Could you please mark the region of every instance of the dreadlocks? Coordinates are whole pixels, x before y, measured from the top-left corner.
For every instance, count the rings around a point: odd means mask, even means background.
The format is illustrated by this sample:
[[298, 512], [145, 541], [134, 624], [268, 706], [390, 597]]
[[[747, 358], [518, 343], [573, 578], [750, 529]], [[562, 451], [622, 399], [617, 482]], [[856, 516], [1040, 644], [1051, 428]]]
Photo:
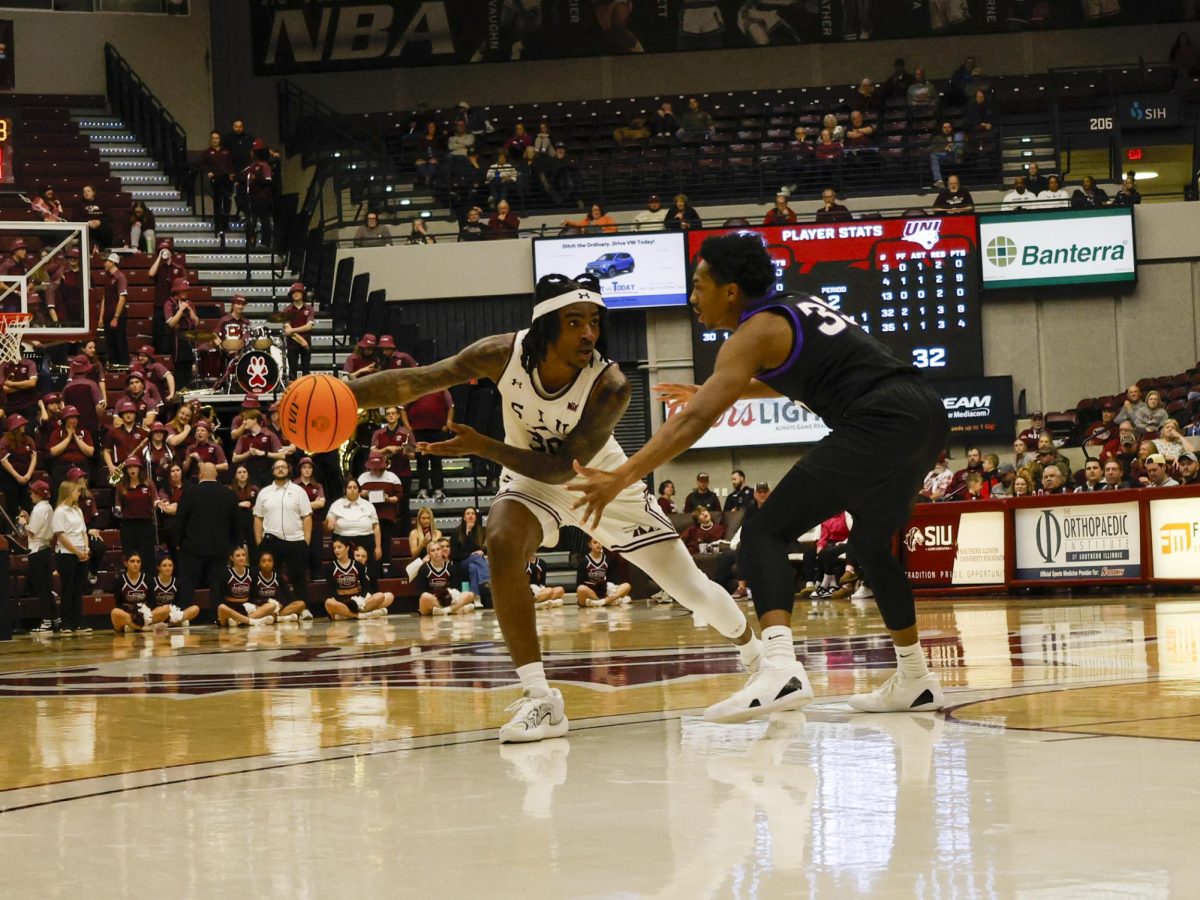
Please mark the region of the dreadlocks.
[[[530, 374], [545, 359], [549, 349], [561, 334], [561, 324], [557, 312], [535, 318], [521, 344], [521, 365]], [[573, 279], [560, 274], [548, 274], [539, 279], [535, 288], [535, 304], [571, 291], [585, 290], [600, 294], [601, 290], [598, 279], [590, 274], [580, 275]], [[596, 343], [596, 348], [602, 356], [606, 356], [605, 333], [605, 308], [599, 307], [600, 335]]]

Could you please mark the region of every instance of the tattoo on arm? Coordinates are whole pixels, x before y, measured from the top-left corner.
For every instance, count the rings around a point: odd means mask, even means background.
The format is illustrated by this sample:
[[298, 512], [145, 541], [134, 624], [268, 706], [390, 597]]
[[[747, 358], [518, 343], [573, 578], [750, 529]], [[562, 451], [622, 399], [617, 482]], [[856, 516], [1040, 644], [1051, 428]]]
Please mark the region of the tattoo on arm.
[[513, 348], [514, 335], [508, 334], [488, 337], [476, 342], [455, 355], [428, 366], [384, 371], [362, 377], [349, 385], [356, 397], [360, 407], [366, 409], [395, 405], [402, 406], [420, 397], [478, 378], [486, 378], [497, 382]]

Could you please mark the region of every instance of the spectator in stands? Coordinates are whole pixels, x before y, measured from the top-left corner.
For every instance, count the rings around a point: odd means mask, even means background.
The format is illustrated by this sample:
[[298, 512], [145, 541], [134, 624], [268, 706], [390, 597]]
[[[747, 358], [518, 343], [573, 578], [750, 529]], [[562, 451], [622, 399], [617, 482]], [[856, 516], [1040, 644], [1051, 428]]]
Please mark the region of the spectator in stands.
[[527, 147], [532, 146], [533, 139], [527, 132], [524, 122], [517, 122], [514, 126], [513, 134], [504, 142], [503, 149], [506, 155], [512, 158], [519, 158]]
[[482, 111], [471, 107], [468, 101], [463, 100], [458, 103], [454, 116], [455, 124], [463, 122], [467, 131], [473, 135], [481, 135], [491, 130], [489, 123]]
[[946, 186], [943, 176], [943, 167], [959, 165], [962, 161], [964, 149], [964, 139], [962, 133], [955, 130], [953, 124], [945, 120], [941, 125], [940, 131], [931, 138], [929, 152], [931, 171], [935, 187], [941, 189]]
[[161, 488], [166, 484], [171, 464], [175, 462], [176, 456], [174, 449], [165, 442], [169, 430], [164, 422], [155, 421], [149, 429], [149, 442], [143, 454], [147, 462], [148, 469], [156, 488]]
[[445, 149], [435, 121], [431, 120], [426, 123], [424, 134], [415, 142], [415, 153], [414, 168], [425, 187], [431, 187]]
[[66, 634], [88, 634], [92, 629], [81, 626], [83, 588], [85, 576], [84, 567], [90, 560], [90, 548], [84, 516], [79, 504], [81, 488], [78, 482], [66, 481], [60, 485], [57, 504], [51, 518], [56, 554], [56, 565], [60, 580], [60, 604], [63, 622], [60, 632]]
[[693, 523], [681, 534], [681, 538], [691, 555], [695, 556], [701, 553], [710, 552], [707, 546], [726, 538], [724, 527], [714, 522], [712, 511], [703, 506], [698, 506], [692, 513]]
[[486, 171], [485, 180], [489, 193], [489, 204], [493, 209], [501, 199], [507, 199], [510, 190], [518, 184], [518, 171], [509, 161], [509, 157], [506, 151], [501, 151], [498, 155], [496, 160]]
[[838, 192], [832, 187], [826, 187], [822, 194], [822, 207], [815, 212], [815, 219], [817, 223], [828, 223], [842, 221], [849, 221], [853, 218], [848, 208], [838, 202]]
[[140, 370], [131, 370], [125, 380], [125, 392], [124, 401], [135, 404], [137, 411], [137, 420], [143, 427], [147, 428], [157, 419], [157, 413], [162, 404], [161, 398], [154, 386], [148, 386]]
[[380, 525], [383, 568], [386, 572], [391, 558], [394, 538], [399, 534], [406, 534], [408, 530], [407, 516], [404, 511], [406, 490], [405, 482], [388, 468], [389, 459], [379, 450], [371, 448], [366, 461], [366, 470], [359, 476], [358, 481], [362, 494], [374, 505]]
[[676, 505], [673, 499], [675, 492], [675, 486], [672, 480], [664, 480], [659, 484], [657, 501], [660, 508], [664, 513], [671, 514], [677, 511]]
[[1189, 450], [1180, 454], [1177, 460], [1178, 473], [1176, 477], [1181, 486], [1194, 485], [1200, 482], [1200, 467], [1196, 452]]
[[840, 164], [844, 156], [844, 147], [842, 143], [834, 139], [832, 132], [828, 129], [822, 129], [817, 142], [814, 146], [813, 151], [814, 168], [816, 177], [824, 181], [836, 183], [840, 181]]
[[907, 98], [909, 88], [914, 82], [914, 76], [907, 71], [905, 60], [901, 58], [895, 58], [893, 66], [893, 71], [883, 83], [880, 91], [885, 99], [898, 98]]
[[1043, 191], [1047, 189], [1048, 185], [1047, 179], [1039, 173], [1039, 164], [1036, 162], [1030, 162], [1027, 167], [1026, 183], [1029, 191], [1036, 197]]
[[649, 124], [650, 132], [656, 136], [675, 136], [680, 130], [680, 123], [673, 114], [672, 105], [668, 102], [664, 102], [655, 112]]
[[1018, 437], [1023, 442], [1029, 450], [1034, 451], [1038, 448], [1040, 438], [1045, 430], [1043, 414], [1039, 411], [1033, 411], [1029, 413], [1030, 424], [1029, 427], [1021, 431]]
[[67, 221], [65, 210], [61, 201], [57, 198], [55, 188], [48, 185], [43, 189], [41, 194], [31, 201], [31, 209], [41, 217], [43, 222]]
[[[200, 156], [200, 168], [205, 174], [214, 208], [214, 225], [217, 236], [223, 241], [228, 227], [232, 199], [237, 185], [237, 174], [244, 166], [236, 168], [234, 159], [229, 149], [223, 146], [220, 133], [214, 130], [210, 134], [210, 144]], [[245, 165], [248, 165], [248, 151], [247, 153]]]
[[975, 58], [968, 55], [964, 61], [950, 76], [947, 93], [948, 100], [954, 104], [962, 104], [966, 102], [969, 96], [969, 91], [972, 79], [977, 66]]
[[468, 211], [465, 219], [460, 226], [457, 242], [471, 242], [485, 240], [487, 224], [482, 221], [482, 209], [477, 206], [472, 206]]
[[549, 126], [548, 122], [542, 121], [539, 125], [538, 133], [534, 137], [532, 146], [539, 155], [548, 155], [552, 153], [554, 148]]
[[1105, 400], [1101, 408], [1101, 420], [1090, 425], [1083, 434], [1081, 443], [1084, 447], [1095, 446], [1102, 447], [1117, 437], [1118, 424], [1115, 422], [1116, 410], [1115, 404], [1111, 401]]
[[409, 533], [409, 554], [411, 558], [416, 559], [426, 555], [427, 548], [433, 543], [441, 540], [443, 536], [437, 527], [431, 509], [426, 506], [418, 509], [414, 522], [414, 526]]
[[516, 239], [519, 235], [520, 219], [512, 210], [508, 201], [502, 199], [497, 203], [496, 208], [488, 222], [486, 235], [488, 239]]
[[1178, 422], [1174, 419], [1168, 417], [1163, 423], [1159, 436], [1154, 441], [1156, 452], [1164, 456], [1169, 463], [1173, 463], [1185, 452], [1194, 452], [1196, 448], [1191, 441], [1182, 435]]
[[1124, 478], [1124, 468], [1120, 460], [1113, 458], [1103, 463], [1104, 480], [1101, 490], [1115, 490], [1128, 488], [1130, 486]]
[[664, 230], [673, 231], [688, 230], [702, 227], [702, 221], [698, 212], [691, 206], [687, 194], [680, 193], [675, 196], [673, 207], [666, 213], [663, 223]]
[[1147, 431], [1158, 431], [1168, 419], [1168, 414], [1162, 404], [1161, 394], [1156, 390], [1152, 390], [1146, 393], [1145, 408], [1138, 411], [1133, 418], [1133, 424], [1144, 436]]
[[976, 152], [989, 152], [995, 148], [1000, 133], [998, 116], [986, 91], [982, 89], [974, 90], [973, 102], [968, 103], [963, 116], [963, 126], [972, 143], [972, 149]]
[[1006, 498], [1013, 496], [1013, 484], [1017, 474], [1014, 466], [1010, 463], [1000, 463], [996, 470], [999, 479], [990, 485], [989, 493], [992, 498]]
[[1114, 420], [1119, 424], [1128, 421], [1135, 425], [1139, 416], [1144, 416], [1148, 404], [1143, 400], [1141, 386], [1132, 383], [1126, 390], [1125, 399]]
[[556, 144], [552, 155], [539, 157], [534, 167], [538, 181], [543, 191], [555, 205], [563, 206], [574, 196], [576, 187], [575, 168], [574, 162], [568, 155], [565, 145], [561, 142]]
[[1101, 461], [1105, 462], [1109, 459], [1116, 459], [1121, 462], [1126, 472], [1130, 471], [1129, 467], [1137, 457], [1138, 451], [1138, 440], [1136, 430], [1132, 422], [1126, 421], [1119, 424], [1117, 437], [1105, 445], [1100, 454]]
[[878, 112], [880, 106], [875, 84], [871, 78], [865, 76], [860, 82], [858, 88], [850, 100], [850, 109], [865, 114]]
[[1081, 186], [1071, 196], [1070, 206], [1074, 209], [1094, 209], [1109, 205], [1110, 200], [1106, 192], [1097, 186], [1094, 179], [1091, 175], [1084, 175], [1081, 181]]
[[943, 498], [950, 486], [955, 474], [948, 466], [948, 455], [944, 450], [938, 457], [933, 468], [928, 472], [923, 481], [922, 487], [918, 493], [920, 497], [932, 501], [937, 501]]
[[647, 201], [647, 208], [639, 212], [634, 218], [634, 226], [636, 231], [658, 231], [663, 227], [663, 214], [660, 197], [656, 194], [652, 194]]
[[844, 146], [846, 155], [852, 157], [860, 157], [874, 153], [878, 151], [876, 127], [865, 122], [864, 115], [861, 111], [855, 110], [850, 113], [850, 124], [844, 135]]
[[744, 511], [754, 504], [754, 498], [753, 489], [747, 484], [744, 470], [736, 469], [731, 472], [731, 490], [725, 501], [723, 508], [725, 512], [740, 510]]
[[925, 71], [923, 67], [917, 67], [914, 72], [912, 81], [907, 90], [906, 94], [910, 117], [914, 118], [935, 115], [941, 97], [934, 83], [927, 80]]
[[975, 501], [989, 498], [988, 487], [983, 475], [978, 472], [973, 472], [965, 477], [963, 484], [964, 489], [955, 497], [949, 499], [964, 501]]
[[1031, 484], [1027, 475], [1021, 474], [1017, 474], [1013, 481], [1011, 497], [1023, 497], [1032, 495]]
[[411, 220], [410, 231], [405, 241], [406, 245], [415, 245], [436, 244], [436, 238], [428, 233], [425, 223], [424, 218], [418, 215]]
[[983, 461], [982, 451], [977, 447], [971, 447], [967, 449], [966, 464], [962, 469], [955, 471], [944, 494], [945, 499], [953, 499], [964, 490], [964, 483], [966, 476], [972, 473], [982, 473]]
[[1085, 462], [1083, 471], [1084, 481], [1074, 489], [1074, 493], [1088, 493], [1103, 490], [1104, 476], [1102, 464], [1097, 458], [1088, 457]]
[[125, 471], [115, 490], [114, 505], [119, 512], [120, 520], [120, 545], [123, 550], [138, 552], [144, 559], [153, 563], [156, 557], [155, 548], [154, 507], [157, 500], [157, 493], [143, 457], [131, 456], [124, 460]]
[[[404, 425], [412, 431], [419, 447], [422, 443], [435, 443], [446, 439], [446, 431], [454, 421], [454, 402], [449, 391], [435, 391], [421, 397], [405, 406], [402, 418]], [[419, 488], [417, 499], [426, 500], [433, 499], [439, 501], [447, 499], [443, 491], [444, 483], [441, 458], [435, 454], [417, 452], [417, 473]]]
[[616, 221], [611, 216], [607, 215], [601, 203], [593, 203], [585, 217], [577, 220], [562, 220], [560, 226], [576, 228], [587, 234], [616, 233], [618, 229]]
[[1044, 432], [1039, 438], [1038, 448], [1037, 452], [1038, 456], [1037, 462], [1042, 466], [1055, 465], [1064, 479], [1069, 479], [1071, 475], [1071, 468], [1070, 463], [1055, 444], [1049, 432]]
[[711, 136], [713, 129], [713, 120], [711, 114], [702, 108], [697, 97], [690, 97], [687, 102], [687, 109], [679, 118], [680, 127], [676, 135], [681, 139], [707, 139]]
[[391, 246], [393, 242], [390, 231], [387, 226], [380, 223], [378, 212], [368, 211], [363, 225], [359, 226], [354, 235], [354, 247], [368, 247]]
[[822, 522], [815, 545], [815, 564], [810, 563], [810, 573], [813, 577], [813, 589], [806, 588], [799, 593], [802, 597], [807, 596], [814, 600], [831, 599], [838, 588], [839, 577], [844, 570], [847, 545], [853, 524], [853, 518], [849, 513], [840, 512]]
[[1197, 70], [1198, 53], [1187, 32], [1180, 32], [1170, 50], [1168, 60], [1175, 69], [1177, 81], [1193, 76]]
[[476, 597], [482, 597], [482, 591], [486, 588], [490, 589], [490, 570], [486, 554], [486, 530], [479, 520], [478, 511], [473, 507], [467, 507], [462, 513], [458, 527], [451, 535], [450, 546], [451, 558], [456, 566], [467, 576], [471, 591]]
[[296, 281], [289, 288], [289, 298], [290, 304], [286, 309], [288, 316], [284, 324], [283, 333], [286, 342], [288, 368], [293, 379], [299, 374], [310, 374], [312, 349], [311, 344], [311, 333], [315, 327], [315, 312], [312, 306], [307, 303], [307, 290], [302, 282]]
[[958, 175], [950, 175], [945, 189], [940, 192], [935, 200], [933, 208], [936, 213], [947, 215], [968, 214], [974, 212], [974, 202], [970, 192], [962, 188], [960, 179]]
[[1141, 195], [1136, 186], [1136, 180], [1133, 174], [1129, 173], [1125, 177], [1122, 182], [1120, 190], [1115, 194], [1112, 200], [1112, 205], [1118, 207], [1132, 207], [1141, 203]]
[[136, 250], [145, 245], [145, 252], [153, 254], [155, 245], [155, 219], [154, 215], [141, 200], [136, 200], [132, 208], [130, 214], [129, 246]]
[[1138, 445], [1136, 456], [1128, 464], [1129, 482], [1134, 486], [1146, 486], [1149, 482], [1149, 477], [1147, 472], [1146, 461], [1150, 456], [1154, 455], [1155, 448], [1152, 439], [1143, 439]]
[[113, 236], [112, 225], [105, 209], [98, 201], [94, 186], [87, 184], [82, 187], [80, 206], [80, 219], [86, 222], [89, 230], [89, 238], [94, 252], [113, 246]]
[[1043, 466], [1042, 471], [1042, 486], [1038, 493], [1040, 495], [1054, 495], [1066, 493], [1066, 476], [1057, 465], [1051, 463]]
[[1013, 179], [1013, 189], [1003, 197], [1001, 210], [1007, 212], [1017, 211], [1034, 208], [1037, 204], [1037, 196], [1027, 188], [1026, 176], [1018, 175]]
[[577, 586], [576, 590], [579, 606], [598, 607], [609, 605], [627, 605], [632, 588], [629, 583], [616, 583], [616, 560], [595, 538], [589, 538], [588, 551], [580, 561], [577, 571]]
[[461, 170], [469, 165], [468, 158], [476, 153], [476, 136], [468, 131], [465, 119], [459, 118], [454, 122], [454, 131], [447, 141], [448, 158], [451, 164]]
[[1145, 458], [1144, 462], [1146, 477], [1145, 487], [1154, 488], [1172, 487], [1180, 485], [1170, 474], [1167, 461], [1162, 454], [1152, 453]]
[[27, 420], [34, 421], [38, 416], [38, 367], [36, 361], [27, 357], [22, 357], [14, 361], [10, 360], [0, 364], [0, 380], [3, 386], [0, 390], [0, 412], [23, 415]]
[[614, 139], [618, 146], [641, 143], [650, 137], [651, 133], [645, 116], [641, 114], [635, 114], [627, 124], [614, 128]]
[[23, 414], [8, 414], [5, 421], [6, 431], [0, 438], [0, 490], [3, 494], [6, 510], [13, 514], [19, 509], [30, 510], [28, 486], [36, 469], [39, 455], [34, 440], [25, 433], [29, 421]]
[[246, 245], [249, 250], [257, 246], [270, 250], [273, 246], [274, 224], [273, 208], [274, 204], [274, 173], [269, 161], [270, 151], [265, 142], [256, 138], [252, 145], [252, 160], [240, 173], [246, 199], [245, 222]]
[[836, 115], [829, 113], [823, 117], [822, 124], [822, 131], [828, 131], [833, 143], [839, 144], [843, 144], [845, 139], [846, 129], [839, 123]]
[[684, 513], [691, 513], [699, 506], [703, 506], [714, 512], [719, 512], [721, 508], [721, 502], [717, 494], [709, 489], [709, 477], [707, 473], [701, 472], [696, 475], [696, 488], [685, 498]]
[[1050, 175], [1047, 179], [1046, 189], [1040, 192], [1037, 198], [1041, 209], [1068, 208], [1071, 204], [1071, 195], [1061, 187], [1060, 181], [1057, 175]]

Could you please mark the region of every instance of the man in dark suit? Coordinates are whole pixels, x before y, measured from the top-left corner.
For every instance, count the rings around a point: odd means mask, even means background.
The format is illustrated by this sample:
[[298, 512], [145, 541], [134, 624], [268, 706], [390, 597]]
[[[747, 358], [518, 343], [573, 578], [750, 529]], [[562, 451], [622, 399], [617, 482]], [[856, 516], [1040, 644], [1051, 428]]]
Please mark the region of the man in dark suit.
[[210, 591], [210, 604], [212, 609], [222, 602], [229, 556], [232, 549], [232, 535], [236, 533], [237, 500], [235, 494], [217, 481], [217, 471], [213, 462], [200, 463], [198, 484], [183, 494], [178, 509], [178, 532], [180, 536], [180, 602], [185, 609], [190, 604], [197, 585], [207, 586]]

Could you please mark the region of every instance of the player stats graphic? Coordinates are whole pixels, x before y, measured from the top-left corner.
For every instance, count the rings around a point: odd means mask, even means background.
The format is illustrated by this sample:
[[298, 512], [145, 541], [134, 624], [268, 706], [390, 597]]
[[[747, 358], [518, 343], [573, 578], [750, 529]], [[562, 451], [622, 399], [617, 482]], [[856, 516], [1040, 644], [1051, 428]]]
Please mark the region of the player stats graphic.
[[[983, 371], [982, 332], [978, 293], [979, 265], [975, 216], [891, 219], [755, 228], [765, 241], [777, 268], [776, 292], [812, 293], [850, 316], [900, 358], [934, 375], [949, 377], [979, 376]], [[693, 319], [695, 376], [699, 383], [708, 377], [725, 334], [702, 329]], [[689, 259], [693, 265], [704, 238], [724, 231], [695, 231], [689, 235]]]

